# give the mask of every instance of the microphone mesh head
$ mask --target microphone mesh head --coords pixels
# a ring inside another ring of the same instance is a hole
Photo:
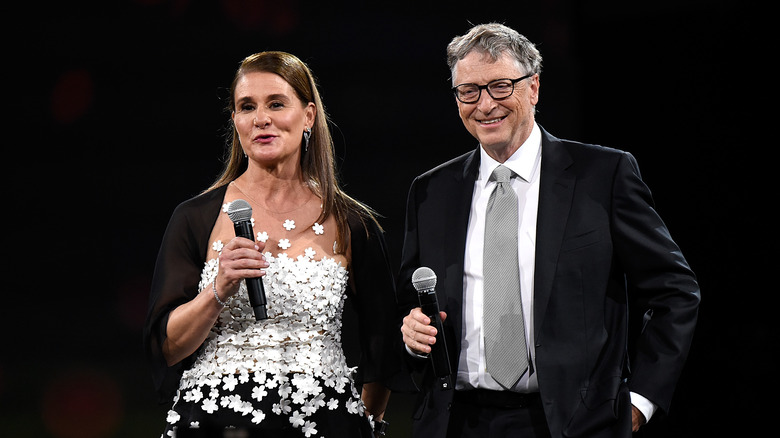
[[[229,217],[234,223],[251,220],[252,213],[252,209],[249,203],[242,199],[237,199],[229,204],[228,208],[227,213]]]
[[[435,287],[437,280],[437,278],[433,270],[427,267],[420,267],[413,272],[412,278],[412,282],[415,289],[419,292],[419,291],[431,289]]]

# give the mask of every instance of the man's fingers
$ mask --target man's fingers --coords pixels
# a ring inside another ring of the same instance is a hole
[[[431,351],[430,346],[436,342],[436,329],[430,325],[430,319],[421,312],[419,308],[414,308],[404,319],[401,329],[404,343],[411,349],[419,352],[428,353]]]

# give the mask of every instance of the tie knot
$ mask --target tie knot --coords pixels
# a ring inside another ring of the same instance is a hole
[[[495,169],[491,175],[490,180],[495,181],[499,183],[504,183],[509,182],[510,178],[512,177],[513,173],[510,169],[502,165],[498,165]]]

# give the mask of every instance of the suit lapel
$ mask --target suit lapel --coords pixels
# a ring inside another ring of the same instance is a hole
[[[479,149],[475,149],[463,162],[463,167],[457,174],[453,174],[452,189],[446,192],[453,198],[444,200],[445,209],[444,226],[446,231],[445,236],[451,237],[445,241],[445,282],[448,299],[454,301],[457,312],[449,312],[448,317],[451,321],[454,330],[457,347],[456,351],[460,351],[460,335],[462,327],[463,273],[467,229],[475,182],[479,167]]]
[[[541,341],[541,330],[552,289],[553,280],[563,238],[564,231],[569,214],[576,181],[574,175],[566,169],[574,162],[568,153],[563,147],[559,140],[542,129],[542,152],[539,201],[537,224],[537,236],[534,287],[534,323],[536,343]]]

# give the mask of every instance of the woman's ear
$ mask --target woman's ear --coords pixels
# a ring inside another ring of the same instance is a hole
[[[305,115],[306,125],[311,129],[313,129],[315,119],[317,110],[316,106],[313,102],[309,102],[305,109]]]

